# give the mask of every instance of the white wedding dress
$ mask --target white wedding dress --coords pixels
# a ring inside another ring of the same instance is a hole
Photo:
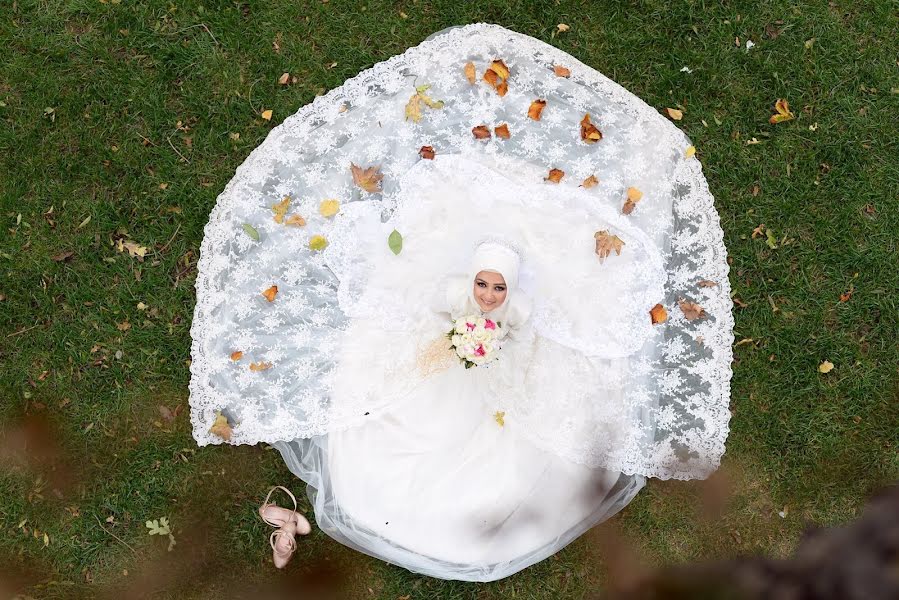
[[[687,137],[650,107],[597,72],[551,46],[495,25],[477,24],[440,31],[415,47],[358,75],[285,120],[241,166],[213,209],[201,250],[192,346],[191,413],[197,443],[272,443],[292,471],[307,482],[318,526],[341,543],[414,571],[444,578],[487,581],[505,577],[551,555],[595,524],[622,510],[650,477],[689,479],[706,476],[718,466],[727,434],[732,327],[726,255],[714,205]],[[475,246],[487,238],[511,243],[521,255],[520,289],[533,307],[527,320],[510,332],[496,362],[467,370],[444,349],[452,311],[447,300],[448,280],[464,273]],[[404,107],[422,83],[441,105],[424,106],[420,121],[404,120]],[[502,96],[480,76],[496,58],[509,65],[508,92]],[[349,164],[380,167],[381,190],[367,191],[354,182]],[[624,244],[601,260],[596,252],[596,232],[612,233]],[[472,127],[508,123],[509,138],[476,139]],[[585,112],[602,132],[602,140],[587,145],[578,132]],[[528,119],[528,107],[536,97],[547,101],[541,120]],[[621,211],[629,187],[643,192],[634,210]],[[337,215],[317,212],[324,199],[339,200]],[[470,60],[480,78],[471,84],[463,69]],[[559,183],[546,180],[551,167],[566,172]],[[402,248],[387,245],[393,231],[402,236]],[[665,308],[666,319],[649,317],[656,304]],[[287,225],[292,213],[306,220],[301,227]],[[434,148],[433,159],[418,154],[422,145]],[[555,64],[571,70],[567,77],[552,72]],[[596,186],[578,185],[593,174]]]

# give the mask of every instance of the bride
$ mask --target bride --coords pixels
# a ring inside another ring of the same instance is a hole
[[[718,466],[727,433],[732,328],[726,255],[712,200],[687,137],[650,107],[592,69],[553,47],[495,25],[477,24],[440,31],[406,53],[380,63],[306,106],[279,126],[239,169],[213,209],[201,249],[192,347],[191,414],[197,443],[269,443],[279,450],[290,470],[305,481],[320,529],[353,548],[416,572],[449,579],[489,581],[510,575],[558,551],[590,527],[623,509],[650,478],[704,478]],[[478,346],[462,351],[457,333],[480,325]]]

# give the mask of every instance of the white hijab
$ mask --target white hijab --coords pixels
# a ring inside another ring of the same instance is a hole
[[[527,320],[531,310],[531,303],[519,287],[520,256],[515,250],[501,243],[489,241],[482,243],[476,248],[471,261],[467,277],[453,279],[448,287],[447,296],[453,318],[468,314],[482,315],[503,323],[504,329],[515,328]],[[490,311],[484,312],[478,304],[474,295],[474,282],[477,275],[481,270],[501,274],[506,283],[506,297],[500,306]]]

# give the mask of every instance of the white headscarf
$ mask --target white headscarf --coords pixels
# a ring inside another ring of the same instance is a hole
[[[483,314],[512,328],[519,326],[527,319],[530,313],[530,302],[519,286],[520,256],[513,248],[498,242],[488,241],[478,245],[472,257],[467,277],[453,279],[448,290],[448,298],[454,318],[465,314]],[[506,284],[506,297],[500,306],[486,313],[482,311],[474,296],[474,284],[477,274],[482,271],[487,271],[501,274]]]

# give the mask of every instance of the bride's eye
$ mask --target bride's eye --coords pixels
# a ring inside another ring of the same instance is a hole
[[[505,287],[501,286],[496,286],[495,289],[496,292],[501,292],[505,291]]]
[[[478,286],[483,288],[486,287],[486,283],[481,281],[476,282],[476,283]]]

